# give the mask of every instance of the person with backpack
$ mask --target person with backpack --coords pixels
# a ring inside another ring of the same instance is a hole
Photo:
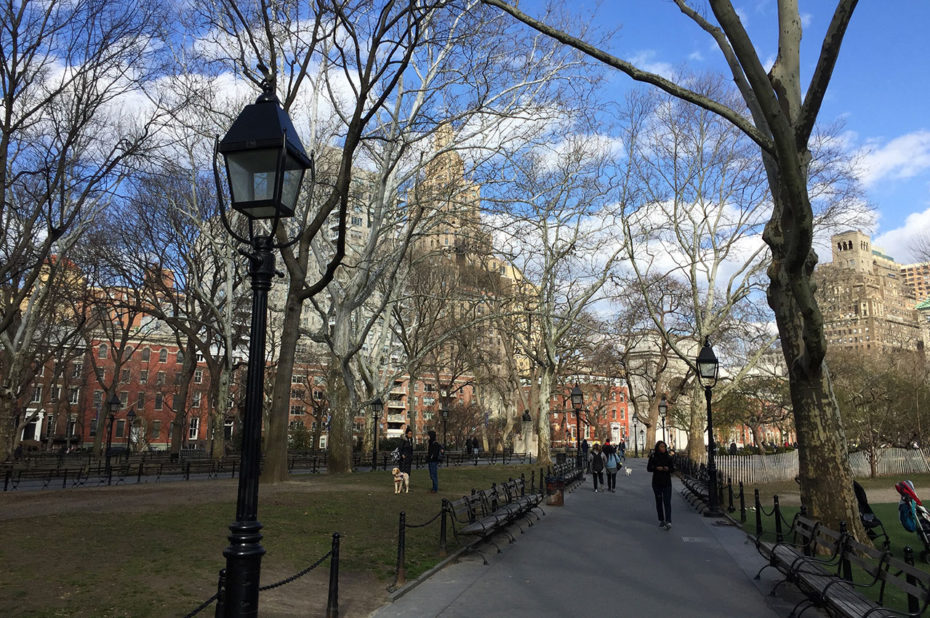
[[[604,482],[603,477],[603,472],[605,465],[605,459],[600,447],[599,443],[595,442],[589,455],[589,467],[590,469],[594,487],[594,492],[598,494],[598,483],[600,483],[602,487]]]
[[[432,487],[430,493],[438,493],[438,468],[444,454],[444,448],[436,439],[436,434],[434,430],[429,430],[428,435],[427,458],[429,474],[432,483]]]
[[[671,495],[672,487],[671,476],[674,471],[674,462],[668,451],[666,443],[660,440],[656,444],[654,449],[649,456],[646,470],[653,473],[652,486],[654,492],[657,515],[659,520],[659,527],[669,531],[671,527]]]
[[[617,449],[610,444],[610,440],[605,440],[603,451],[605,458],[605,467],[607,479],[607,490],[615,494],[616,483],[616,479],[620,463],[620,459],[617,453]]]

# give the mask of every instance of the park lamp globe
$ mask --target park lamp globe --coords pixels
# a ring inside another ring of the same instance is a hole
[[[312,164],[303,147],[291,121],[274,92],[272,80],[265,80],[263,92],[254,103],[245,107],[216,148],[224,157],[233,209],[253,220],[293,217],[304,173]]]
[[[572,406],[575,410],[580,410],[583,406],[584,395],[577,382],[571,390],[570,395]]]
[[[696,362],[699,377],[702,384],[706,387],[712,387],[716,384],[718,372],[718,361],[709,342],[709,337],[706,337],[704,345],[697,357]]]

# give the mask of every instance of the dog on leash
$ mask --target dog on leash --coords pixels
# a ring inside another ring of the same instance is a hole
[[[632,469],[629,467],[625,467],[625,472],[626,476],[631,476],[632,472]]]
[[[399,468],[395,467],[392,470],[395,494],[405,493],[409,493],[409,473],[401,472]]]

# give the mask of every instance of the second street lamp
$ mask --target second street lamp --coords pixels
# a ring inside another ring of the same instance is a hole
[[[133,437],[132,435],[134,422],[136,417],[136,412],[131,408],[127,414],[127,432],[127,462],[129,461],[129,457],[132,451],[132,441]]]
[[[707,465],[708,479],[708,508],[704,516],[723,516],[718,504],[717,485],[717,474],[715,462],[715,448],[711,407],[712,389],[716,384],[718,373],[718,361],[709,342],[709,337],[706,337],[704,345],[696,359],[698,374],[701,383],[704,387],[707,413],[708,451],[708,461]]]
[[[578,467],[582,468],[584,464],[580,447],[580,415],[583,407],[584,395],[577,382],[576,382],[570,394],[572,404],[576,417],[576,458]]]
[[[658,405],[659,414],[661,419],[662,424],[663,438],[663,442],[667,443],[666,430],[666,418],[668,405],[667,402],[667,397],[663,394],[660,401]]]
[[[108,480],[106,484],[111,485],[111,458],[112,440],[113,426],[115,418],[115,413],[121,406],[121,401],[115,392],[107,402],[108,410],[108,424],[106,446],[106,450],[105,467]]]
[[[373,400],[370,404],[373,420],[373,435],[372,458],[372,471],[377,470],[378,431],[379,420],[383,409],[383,403],[379,396]]]

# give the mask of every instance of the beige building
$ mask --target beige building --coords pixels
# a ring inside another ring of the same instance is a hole
[[[831,237],[833,262],[819,265],[815,273],[817,284],[817,299],[823,312],[825,333],[829,347],[878,352],[894,350],[920,351],[925,347],[916,308],[917,302],[912,290],[906,283],[900,266],[880,249],[872,245],[870,237],[858,231],[848,231]]]
[[[930,299],[930,262],[925,262],[901,266],[900,271],[906,285],[910,287],[914,294],[918,302]]]

